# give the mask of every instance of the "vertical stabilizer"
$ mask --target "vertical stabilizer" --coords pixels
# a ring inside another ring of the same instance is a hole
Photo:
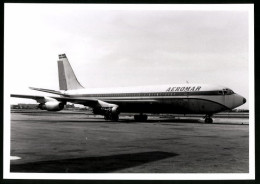
[[[59,80],[59,84],[60,90],[65,90],[80,89],[84,88],[79,82],[76,77],[74,72],[65,54],[61,54],[59,55],[58,66]]]

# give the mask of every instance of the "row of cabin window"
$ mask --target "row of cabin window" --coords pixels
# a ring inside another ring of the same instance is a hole
[[[174,96],[176,93],[127,93],[123,94],[122,93],[120,94],[98,94],[88,95],[86,96],[101,97],[120,97],[124,96],[122,97],[129,96]],[[221,90],[223,91],[218,91],[218,94],[225,95],[235,94],[234,93],[232,90]],[[186,92],[182,92],[183,96],[188,95],[188,93]],[[181,93],[177,93],[178,94],[179,94]]]
[[[176,94],[174,93],[128,93],[124,94],[101,94],[89,95],[92,96],[96,96],[100,97],[113,96],[117,97],[122,96],[171,96]]]
[[[111,98],[111,96],[115,97],[128,96],[172,96],[176,94],[174,93],[127,93],[123,94],[102,94],[88,95],[90,96],[101,97],[105,97],[110,96]],[[188,93],[184,94],[184,95],[188,95],[186,94]]]

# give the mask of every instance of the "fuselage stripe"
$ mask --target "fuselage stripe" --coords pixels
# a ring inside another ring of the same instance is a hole
[[[227,94],[229,93],[224,94],[222,91],[199,91],[195,92],[161,92],[143,93],[111,93],[105,94],[107,93],[97,94],[71,94],[67,93],[63,96],[80,97],[149,97],[154,96],[152,97],[169,96],[189,96],[208,95],[212,95],[216,96],[216,95],[220,96],[227,95],[232,95],[231,93]]]

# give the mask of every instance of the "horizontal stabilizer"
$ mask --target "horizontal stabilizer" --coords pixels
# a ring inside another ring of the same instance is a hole
[[[38,91],[50,93],[60,95],[65,95],[59,91],[48,89],[39,88],[29,87],[30,89]]]

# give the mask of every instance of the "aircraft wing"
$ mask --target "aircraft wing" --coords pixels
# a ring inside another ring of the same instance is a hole
[[[39,103],[44,103],[45,102],[45,98],[43,96],[29,95],[14,94],[11,94],[11,97],[22,98],[31,99],[35,100]]]
[[[65,97],[47,96],[43,96],[27,95],[15,94],[11,94],[11,97],[22,98],[32,99],[37,101],[39,103],[44,103],[48,100],[46,99],[54,99],[58,101],[66,103],[67,102],[75,103],[77,104],[81,104],[86,106],[95,107],[100,104],[101,101],[93,98],[85,98],[69,97]]]
[[[123,102],[127,102],[129,101],[134,102],[130,100],[110,100],[107,102],[94,98],[75,97],[70,97],[46,96],[27,95],[17,94],[11,94],[11,97],[22,98],[32,99],[37,101],[39,103],[45,103],[48,101],[52,101],[56,100],[65,104],[67,103],[65,102],[70,102],[72,103],[79,104],[93,108],[100,107],[109,107],[118,106],[116,105],[118,101]],[[142,99],[140,100],[136,100],[135,103],[144,102],[156,102],[156,100],[150,100]]]

